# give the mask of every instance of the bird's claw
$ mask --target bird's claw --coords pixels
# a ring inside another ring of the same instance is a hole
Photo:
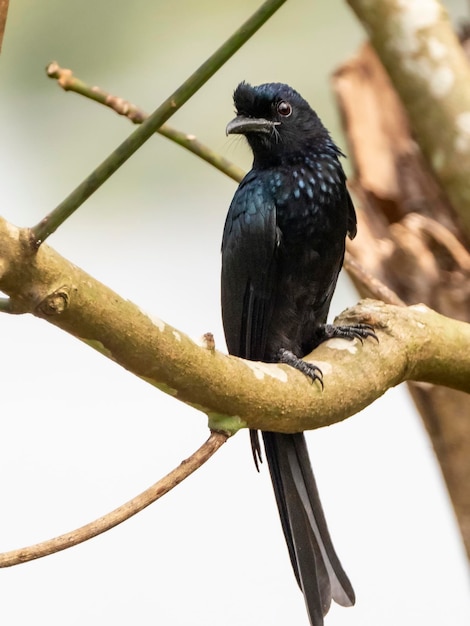
[[[280,348],[278,356],[279,358],[279,362],[286,364],[298,370],[314,382],[318,381],[322,389],[324,389],[323,374],[320,368],[313,363],[307,362],[302,359],[298,358],[295,354],[288,350]]]
[[[371,325],[358,323],[354,325],[338,325],[326,324],[322,327],[323,341],[333,338],[342,338],[351,340],[358,339],[363,344],[365,339],[370,338],[374,339],[378,342],[378,338],[374,331],[374,329]]]

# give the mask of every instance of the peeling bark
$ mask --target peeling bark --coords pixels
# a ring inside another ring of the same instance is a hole
[[[373,0],[347,0],[349,4],[367,31],[371,42],[400,96],[409,117],[414,134],[421,148],[424,158],[450,200],[461,221],[466,237],[470,241],[470,187],[467,182],[470,169],[470,67],[445,10],[439,0]]]
[[[369,272],[380,279],[408,305],[423,302],[441,313],[462,321],[470,321],[470,256],[462,221],[436,180],[411,132],[407,114],[376,54],[370,46],[366,44],[355,58],[341,67],[334,75],[333,82],[349,143],[349,153],[353,160],[354,174],[351,186],[361,209],[358,213],[358,237],[348,246],[349,254]],[[447,388],[409,383],[410,391],[433,443],[458,520],[467,551],[470,557],[470,396]],[[356,284],[362,295],[369,295],[362,285]]]

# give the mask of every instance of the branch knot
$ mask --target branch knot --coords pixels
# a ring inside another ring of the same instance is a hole
[[[70,299],[70,288],[66,286],[62,286],[52,293],[48,295],[41,301],[37,307],[37,311],[47,316],[61,315],[68,307]]]

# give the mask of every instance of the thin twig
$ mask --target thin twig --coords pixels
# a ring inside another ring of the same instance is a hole
[[[207,441],[190,457],[184,461],[176,468],[148,489],[113,511],[98,519],[77,529],[41,543],[0,554],[0,567],[9,567],[46,556],[74,546],[98,535],[112,528],[125,521],[151,504],[175,487],[200,467],[226,442],[229,435],[213,431]]]
[[[5,29],[8,11],[9,4],[9,0],[0,0],[0,52],[1,50]]]
[[[416,213],[409,213],[402,219],[402,225],[408,230],[417,233],[421,233],[425,235],[441,246],[445,248],[456,264],[464,271],[470,272],[470,254],[465,247],[447,227],[435,220],[427,216]]]
[[[48,77],[56,79],[60,87],[66,91],[72,91],[106,106],[110,108],[118,114],[126,117],[135,124],[141,124],[149,116],[143,110],[134,104],[122,98],[111,94],[96,86],[91,86],[75,76],[71,69],[63,68],[56,62],[51,62],[46,69]],[[188,135],[171,127],[167,124],[163,124],[156,132],[168,138],[201,158],[234,180],[240,182],[244,175],[243,170],[198,141],[194,135]],[[346,270],[368,289],[370,295],[391,304],[404,305],[403,301],[383,283],[366,271],[350,254],[346,253],[344,266]]]
[[[383,283],[376,277],[371,274],[360,264],[355,260],[349,252],[346,252],[343,266],[350,276],[354,278],[359,283],[365,287],[369,293],[369,297],[375,298],[389,304],[400,306],[407,306],[396,293]]]
[[[135,124],[141,124],[148,118],[148,114],[136,105],[118,96],[113,95],[96,86],[91,86],[75,76],[70,69],[63,68],[56,62],[51,62],[46,69],[47,76],[54,78],[62,89],[76,93],[110,108],[118,114],[127,118]],[[237,182],[240,182],[244,175],[244,171],[233,163],[208,147],[201,142],[193,135],[182,132],[167,124],[163,124],[156,132],[185,148]]]
[[[168,98],[111,154],[66,198],[49,214],[31,229],[31,243],[33,248],[37,248],[80,206],[152,136],[161,125],[165,122],[220,69],[223,65],[272,15],[287,0],[268,0],[214,53]]]

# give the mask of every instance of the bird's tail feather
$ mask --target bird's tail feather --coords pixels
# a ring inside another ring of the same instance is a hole
[[[354,591],[348,578],[342,567],[332,544],[309,459],[305,438],[303,434],[286,434],[263,432],[264,445],[282,525],[295,575],[304,596],[312,626],[321,626],[333,598],[341,606],[352,606],[355,601]]]

